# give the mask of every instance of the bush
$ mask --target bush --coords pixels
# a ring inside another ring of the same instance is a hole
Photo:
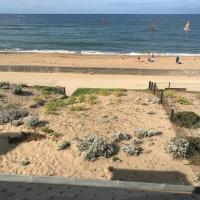
[[[178,122],[180,125],[181,126],[187,128],[199,128],[200,126],[200,115],[199,117],[196,113],[192,112],[189,112],[185,111],[183,112],[179,112],[174,115],[174,120]]]
[[[26,125],[32,128],[34,128],[40,125],[40,122],[38,118],[37,117],[29,116],[26,118],[25,117],[25,121],[24,119]]]
[[[119,132],[113,135],[113,141],[116,142],[122,141],[125,140],[130,140],[131,139],[131,135],[121,132]]]
[[[113,144],[108,142],[102,138],[97,138],[99,137],[88,135],[90,136],[86,136],[85,139],[80,142],[77,147],[78,147],[80,151],[85,151],[85,159],[90,161],[94,161],[99,157],[103,157],[107,158],[112,156],[115,152],[115,149]]]
[[[196,181],[200,186],[200,172],[196,174]]]
[[[38,96],[33,99],[33,100],[35,104],[39,106],[43,106],[45,104],[45,100],[43,100],[40,96],[39,98]]]
[[[17,127],[22,125],[23,124],[23,120],[21,119],[17,120],[13,120],[11,123],[12,125]]]
[[[187,140],[189,141],[190,145],[190,150],[191,152],[198,151],[196,152],[200,153],[200,137],[188,137]]]
[[[112,158],[112,161],[117,162],[115,161],[120,161],[119,157],[115,156]]]
[[[69,141],[65,141],[59,144],[58,145],[58,150],[63,150],[68,148],[72,145],[71,144]]]
[[[193,154],[193,150],[192,152],[189,140],[182,138],[173,138],[169,143],[166,148],[166,149],[169,154],[172,154],[173,157],[177,159],[180,158],[188,158]]]
[[[184,97],[177,97],[177,101],[176,99],[177,103],[184,105],[191,105],[191,102],[187,99]]]
[[[28,160],[24,160],[20,161],[20,163],[22,166],[26,166],[30,164],[31,162]]]
[[[54,133],[54,130],[47,127],[43,127],[41,130],[42,132],[50,134],[50,133]]]
[[[5,89],[9,89],[10,87],[10,83],[8,82],[0,82],[0,88]]]
[[[65,100],[58,99],[54,99],[56,100],[52,100],[46,103],[44,107],[46,113],[49,114],[56,114],[57,110],[58,111],[66,105],[67,104],[63,101]]]
[[[66,105],[72,105],[82,103],[87,103],[92,105],[97,103],[97,97],[94,95],[80,95],[78,96],[71,96],[68,98],[66,103],[68,104]]]
[[[141,128],[142,129],[139,129],[136,133],[136,137],[140,139],[147,137],[151,137],[162,134],[162,132],[154,130],[155,129],[149,129],[149,130]]]
[[[108,166],[108,171],[112,172],[114,169],[112,166]]]
[[[73,112],[74,111],[82,111],[86,109],[84,106],[85,105],[76,104],[74,105],[72,105],[68,106],[69,110]]]
[[[37,86],[33,86],[33,88],[38,90],[42,92],[43,95],[49,95],[58,94],[65,95],[64,92],[63,88],[61,87],[53,87],[45,86],[41,86],[35,85]]]
[[[124,89],[111,89],[107,88],[109,89],[105,88],[106,89],[102,88],[80,88],[76,90],[72,95],[73,96],[91,95],[98,95],[107,96],[112,94],[112,92],[120,93],[128,91]]]
[[[14,95],[23,95],[23,92],[22,87],[18,86],[14,88],[12,92]]]
[[[143,143],[143,141],[139,139],[135,138],[131,140],[131,143],[135,145],[139,145]]]
[[[164,93],[165,96],[169,98],[175,98],[176,96],[176,95],[175,91],[171,90],[165,90]]]
[[[112,96],[113,95],[117,97],[126,96],[126,94],[123,89],[116,89],[112,92]]]
[[[138,146],[133,144],[124,144],[122,148],[123,152],[124,152],[129,155],[134,156],[138,156],[141,152],[142,149]]]
[[[28,115],[28,114],[29,113],[24,110],[19,109],[12,105],[8,105],[4,107],[1,107],[0,110],[0,124],[5,124],[10,122],[12,123],[13,121],[22,119]]]

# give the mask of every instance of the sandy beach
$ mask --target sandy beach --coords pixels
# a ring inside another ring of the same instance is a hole
[[[148,56],[141,56],[139,61],[137,56],[101,55],[82,55],[78,54],[74,55],[58,53],[0,53],[0,65],[5,65],[16,66],[20,65],[37,66],[42,66],[77,67],[90,67],[123,68],[138,68],[161,69],[159,68],[166,69],[200,69],[200,57],[188,56],[180,57],[180,62],[183,64],[176,64],[175,61],[176,58],[171,56],[154,56],[154,62],[148,62]]]
[[[133,181],[178,184],[196,184],[194,180],[195,173],[186,160],[176,160],[166,153],[165,147],[172,137],[176,136],[174,129],[161,105],[156,103],[151,103],[144,105],[145,99],[155,99],[154,95],[144,91],[128,91],[125,95],[120,97],[112,95],[104,96],[97,96],[97,104],[83,104],[88,108],[81,111],[70,111],[68,107],[64,107],[55,115],[46,115],[45,107],[35,108],[31,108],[34,97],[41,97],[40,92],[35,89],[29,89],[25,88],[23,90],[33,94],[28,96],[18,96],[14,95],[8,90],[4,92],[3,105],[6,100],[11,104],[17,104],[19,108],[25,108],[28,112],[42,120],[48,120],[48,126],[59,134],[45,134],[40,127],[33,130],[25,124],[21,126],[15,127],[9,124],[0,125],[0,140],[1,144],[0,153],[0,172],[4,174],[36,175],[74,177],[92,179],[107,179]],[[114,133],[121,131],[130,134],[134,139],[137,130],[141,128],[153,129],[163,132],[160,135],[143,139],[141,146],[143,150],[140,156],[130,156],[122,151],[122,145],[130,142],[124,141],[117,143],[119,150],[117,154],[120,160],[115,161],[111,158],[100,158],[93,162],[88,161],[84,159],[84,151],[80,152],[77,148],[78,141],[89,134],[93,134],[100,137],[106,138],[107,141],[112,141]],[[45,138],[21,142],[23,143],[9,144],[6,140],[6,135],[20,134],[21,130],[25,132],[29,131],[33,134],[40,133]],[[69,149],[58,151],[57,146],[63,141],[70,141],[71,145]],[[22,166],[19,162],[25,159],[30,160],[30,165],[26,166]],[[146,113],[150,110],[155,111],[154,116]],[[114,167],[112,172],[108,170],[109,166]],[[46,101],[51,97],[48,97]]]

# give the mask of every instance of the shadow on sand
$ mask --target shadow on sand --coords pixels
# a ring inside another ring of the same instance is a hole
[[[181,173],[178,171],[152,171],[138,170],[134,170],[118,169],[114,168],[112,172],[112,180],[128,181],[139,182],[159,183],[171,184],[182,185],[191,185],[191,184],[185,175]]]
[[[3,155],[7,153],[17,147],[20,143],[33,141],[34,140],[40,140],[46,138],[44,135],[41,135],[35,132],[31,133],[32,132],[20,132],[12,133],[6,132],[8,133],[1,133],[0,136],[0,155]]]

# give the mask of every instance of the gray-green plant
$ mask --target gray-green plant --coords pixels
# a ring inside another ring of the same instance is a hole
[[[138,146],[133,144],[124,144],[122,147],[122,151],[131,156],[138,156],[141,152],[142,151],[141,147]]]
[[[110,157],[115,153],[115,149],[114,144],[108,142],[104,139],[99,137],[97,137],[93,135],[88,135],[82,141],[81,140],[77,146],[80,151],[84,151],[84,155],[85,159],[90,161],[94,161],[100,157],[104,157],[106,158]]]
[[[162,134],[162,132],[160,131],[158,131],[154,129],[148,129],[142,128],[137,131],[136,132],[136,137],[140,139],[147,137],[151,137]]]

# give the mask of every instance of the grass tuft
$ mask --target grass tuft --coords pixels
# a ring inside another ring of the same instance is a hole
[[[176,102],[177,100],[177,103],[184,105],[191,105],[192,104],[187,98],[183,97],[177,97]]]
[[[57,110],[58,111],[63,108],[66,104],[66,102],[64,100],[60,99],[53,99],[55,100],[51,100],[45,104],[44,108],[46,113],[49,114],[57,114]]]

